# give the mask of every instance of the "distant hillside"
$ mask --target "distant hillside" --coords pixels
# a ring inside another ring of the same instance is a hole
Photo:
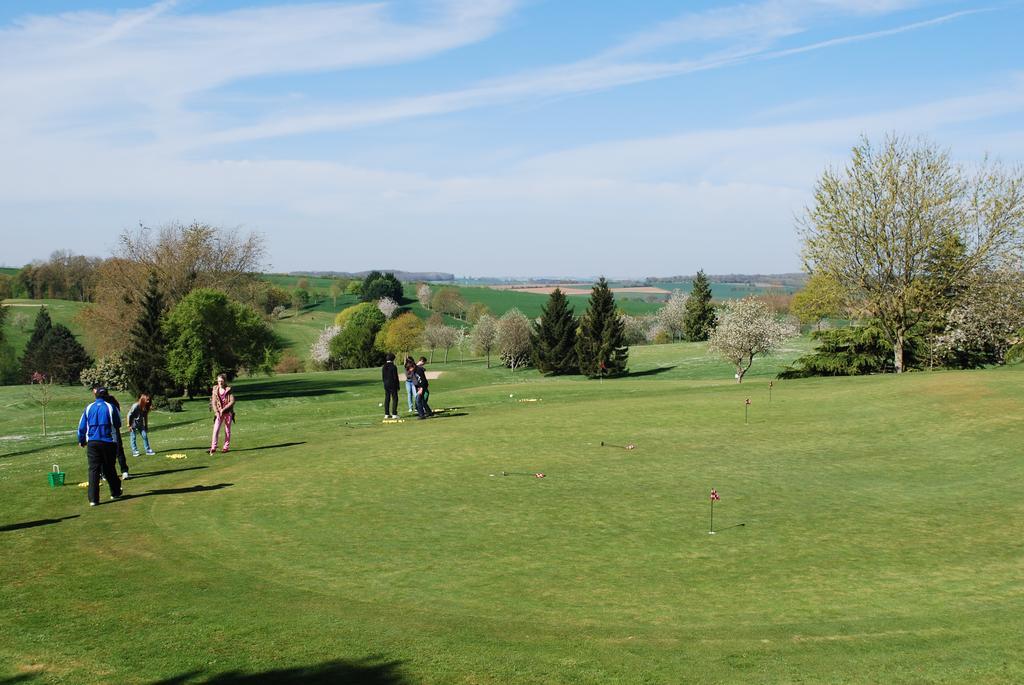
[[[391,269],[376,269],[383,273],[392,273],[402,282],[432,281],[449,282],[456,280],[454,274],[439,272],[408,272]],[[358,272],[316,271],[294,271],[287,274],[293,276],[307,276],[333,278],[364,278],[373,270],[366,270]]]

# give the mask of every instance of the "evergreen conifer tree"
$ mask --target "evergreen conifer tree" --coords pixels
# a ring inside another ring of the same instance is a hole
[[[702,270],[699,270],[694,280],[691,294],[685,306],[684,329],[685,338],[690,341],[702,341],[707,340],[716,323],[716,316],[715,309],[711,302],[711,289],[709,281]]]
[[[551,294],[547,303],[542,309],[540,320],[535,326],[531,336],[531,348],[534,366],[543,373],[552,375],[580,373],[576,347],[578,321],[569,305],[566,297],[558,287]]]
[[[82,369],[90,365],[92,361],[85,350],[68,328],[60,324],[54,325],[46,307],[41,307],[36,319],[33,332],[26,346],[21,363],[20,375],[23,382],[29,382],[33,373],[40,372],[57,383],[78,383]]]
[[[26,383],[31,379],[33,373],[43,371],[42,365],[44,361],[43,356],[43,341],[52,328],[52,321],[47,308],[42,306],[37,314],[33,331],[27,344],[21,360],[20,376],[22,381]]]
[[[38,370],[42,372],[56,383],[65,384],[77,384],[80,380],[82,370],[91,365],[92,360],[84,348],[66,326],[57,323],[48,331],[43,340],[42,347],[37,357]]]
[[[576,344],[577,355],[581,372],[591,378],[626,374],[627,369],[628,349],[625,343],[625,334],[624,325],[616,309],[614,297],[609,288],[605,278],[601,277],[592,290],[588,308],[580,321],[580,334]]]
[[[129,387],[137,394],[145,393],[161,395],[173,384],[167,370],[166,339],[161,325],[165,311],[164,301],[156,274],[152,271],[142,301],[142,308],[136,321],[129,333],[129,343],[125,353],[126,371]]]

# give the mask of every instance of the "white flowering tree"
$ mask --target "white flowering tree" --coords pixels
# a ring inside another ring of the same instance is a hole
[[[464,360],[464,354],[465,348],[470,339],[468,330],[464,328],[457,328],[456,333],[454,346],[459,350],[460,358],[460,365]]]
[[[332,362],[330,348],[330,341],[341,332],[342,327],[338,325],[333,325],[325,327],[316,340],[311,346],[310,351],[311,358],[317,363],[327,367],[331,366]]]
[[[394,313],[399,308],[399,304],[395,300],[386,296],[379,299],[376,305],[386,319],[390,319]]]
[[[1014,344],[1018,332],[1024,325],[1024,277],[1019,270],[1007,268],[982,272],[973,275],[965,292],[954,307],[946,313],[946,329],[936,340],[936,351],[941,355],[950,356],[972,352],[1002,361],[1008,349]]]
[[[669,299],[663,307],[656,312],[655,317],[658,324],[675,340],[681,340],[684,336],[687,305],[689,295],[680,291],[673,291]]]
[[[735,365],[737,382],[741,383],[744,376],[751,366],[755,357],[769,355],[787,339],[798,335],[798,330],[789,322],[780,320],[765,302],[753,296],[747,297],[727,304],[719,316],[718,324],[713,330],[709,338],[709,350]]]
[[[424,309],[430,309],[431,299],[431,289],[429,285],[425,283],[420,283],[417,287],[416,294],[417,292],[417,298],[419,302]]]
[[[652,318],[641,316],[634,316],[620,312],[620,319],[623,323],[624,337],[628,345],[634,345],[643,343],[647,341],[647,333],[652,324]]]
[[[531,324],[529,319],[515,307],[504,313],[497,323],[497,329],[496,342],[499,353],[505,365],[512,369],[513,374],[515,369],[528,363],[531,349]]]
[[[487,364],[487,368],[490,368],[490,353],[495,348],[497,333],[497,320],[489,314],[485,314],[480,317],[471,334],[472,344],[475,352],[486,356]]]

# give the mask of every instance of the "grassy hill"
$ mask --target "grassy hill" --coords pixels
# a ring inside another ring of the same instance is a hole
[[[75,318],[86,305],[85,303],[65,300],[52,300],[11,299],[2,301],[2,305],[10,308],[4,327],[4,338],[12,345],[20,356],[32,333],[35,319],[41,306],[47,307],[53,323],[66,325],[76,336],[79,341],[91,352]],[[15,319],[23,314],[25,323],[22,328]]]
[[[283,318],[274,321],[274,328],[286,343],[291,351],[301,358],[307,358],[309,348],[324,327],[331,324],[336,313],[347,307],[360,302],[356,296],[346,295],[338,298],[336,303],[329,297],[315,306],[306,307],[300,312],[291,311]],[[467,302],[483,302],[493,314],[499,316],[515,306],[530,318],[539,316],[548,298],[541,295],[480,287],[457,287]],[[406,284],[402,306],[425,321],[433,313],[421,307],[416,297],[415,284]],[[620,298],[616,301],[622,309],[630,313],[639,314],[655,311],[660,305],[627,298]],[[587,308],[588,296],[569,296],[569,300],[579,316]],[[295,287],[295,283],[286,281],[299,277],[283,276],[278,278],[278,283],[284,287]],[[448,325],[467,327],[468,323],[445,316],[445,321]],[[315,284],[311,278],[310,287],[323,287]]]
[[[754,366],[745,384],[731,383],[731,371],[691,344],[634,348],[629,378],[597,382],[486,368],[480,363],[434,365],[433,405],[455,409],[431,421],[381,425],[379,374],[375,369],[246,380],[237,384],[240,417],[230,454],[207,457],[210,416],[203,400],[188,402],[184,413],[153,416],[151,438],[159,456],[133,460],[125,501],[85,507],[84,458],[70,434],[87,396],[82,389],[63,389],[48,415],[59,435],[39,438],[39,413],[20,388],[0,388],[0,481],[0,551],[6,580],[0,587],[0,680],[22,683],[349,682],[391,683],[1016,683],[1024,681],[1017,637],[1024,631],[1019,522],[1024,514],[1024,466],[1019,457],[1024,399],[1022,368],[775,382],[769,403],[769,375],[800,349]],[[45,475],[58,462],[72,485],[50,490]],[[709,491],[714,486],[723,498],[715,506],[716,535],[708,535]],[[753,400],[744,424],[744,399]]]

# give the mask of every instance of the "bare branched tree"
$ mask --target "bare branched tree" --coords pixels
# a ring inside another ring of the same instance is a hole
[[[141,229],[123,232],[113,257],[102,264],[95,289],[95,304],[83,310],[80,320],[98,354],[105,355],[117,351],[124,337],[110,335],[111,331],[127,329],[135,318],[151,272],[157,274],[167,307],[171,308],[194,288],[207,287],[218,289],[243,302],[252,303],[261,284],[253,275],[261,269],[265,255],[264,241],[260,235],[195,223],[189,225],[171,224],[157,230]]]

